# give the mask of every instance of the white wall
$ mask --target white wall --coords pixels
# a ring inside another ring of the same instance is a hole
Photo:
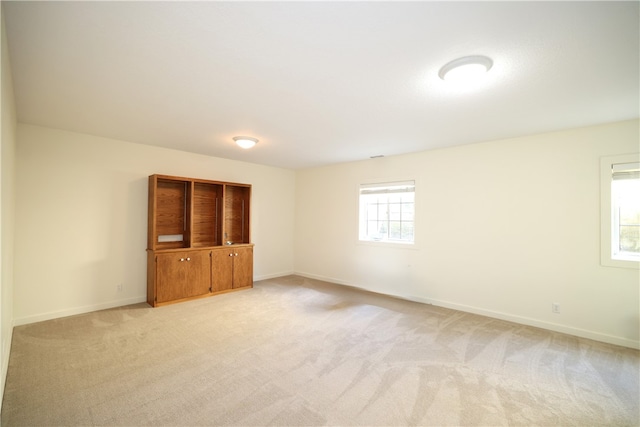
[[[14,317],[16,325],[146,300],[146,250],[148,176],[155,173],[252,184],[252,240],[256,245],[254,251],[254,275],[256,280],[293,273],[293,234],[295,183],[295,171],[240,162],[40,127],[18,124],[16,249]],[[117,292],[117,283],[123,283],[123,292]]]
[[[14,316],[16,325],[145,300],[145,266],[147,175],[158,173],[242,182],[253,184],[252,219],[256,279],[278,276],[293,272],[379,292],[497,317],[637,348],[639,339],[639,270],[602,267],[599,263],[599,157],[639,151],[638,120],[573,130],[298,171],[273,168],[22,124],[18,128]],[[417,244],[415,250],[375,246],[357,243],[357,189],[360,182],[384,181],[411,178],[417,180]],[[554,301],[561,305],[560,315],[550,312]],[[124,283],[123,293],[117,293],[117,283]]]
[[[639,344],[639,271],[600,266],[600,248],[599,157],[640,151],[639,122],[635,120],[567,131],[471,145],[298,171],[296,187],[295,267],[299,274],[411,299],[496,317],[636,348]],[[358,184],[409,179],[416,179],[416,248],[411,250],[357,243]],[[561,314],[551,313],[551,303],[560,303]]]
[[[8,366],[13,325],[14,247],[15,191],[16,114],[9,56],[2,7],[0,7],[1,37],[1,124],[0,135],[1,139],[0,156],[0,186],[1,190],[0,205],[0,336],[0,361],[1,365],[0,384],[0,402],[2,399]]]

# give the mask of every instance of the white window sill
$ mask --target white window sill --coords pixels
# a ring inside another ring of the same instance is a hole
[[[379,247],[386,247],[391,248],[402,249],[417,250],[418,248],[415,243],[407,242],[398,242],[383,240],[378,241],[374,240],[358,240],[357,243],[359,245]]]
[[[601,260],[601,264],[606,267],[626,268],[633,269],[640,269],[640,259],[633,257],[617,258],[603,257]]]

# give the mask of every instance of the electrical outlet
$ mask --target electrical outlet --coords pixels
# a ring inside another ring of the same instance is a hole
[[[122,292],[123,290],[123,284],[121,283],[120,282],[117,286],[117,292]]]
[[[558,303],[552,303],[552,312],[558,314],[560,313],[560,304]]]

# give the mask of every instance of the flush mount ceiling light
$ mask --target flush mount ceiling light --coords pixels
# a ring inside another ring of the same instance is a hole
[[[253,147],[254,145],[258,143],[258,139],[250,137],[242,136],[235,136],[237,137],[233,137],[233,139],[236,143],[239,146],[244,149],[248,149]]]
[[[444,65],[440,70],[438,74],[441,79],[450,82],[474,82],[486,75],[493,65],[493,61],[489,58],[485,56],[467,56],[452,61]]]

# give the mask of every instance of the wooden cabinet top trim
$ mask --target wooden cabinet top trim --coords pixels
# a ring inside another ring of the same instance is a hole
[[[252,184],[248,184],[233,182],[211,180],[196,178],[192,178],[176,176],[165,175],[159,174],[154,174],[149,177],[154,178],[160,180],[168,180],[189,182],[210,184],[225,185],[242,187],[246,187],[250,188]]]

